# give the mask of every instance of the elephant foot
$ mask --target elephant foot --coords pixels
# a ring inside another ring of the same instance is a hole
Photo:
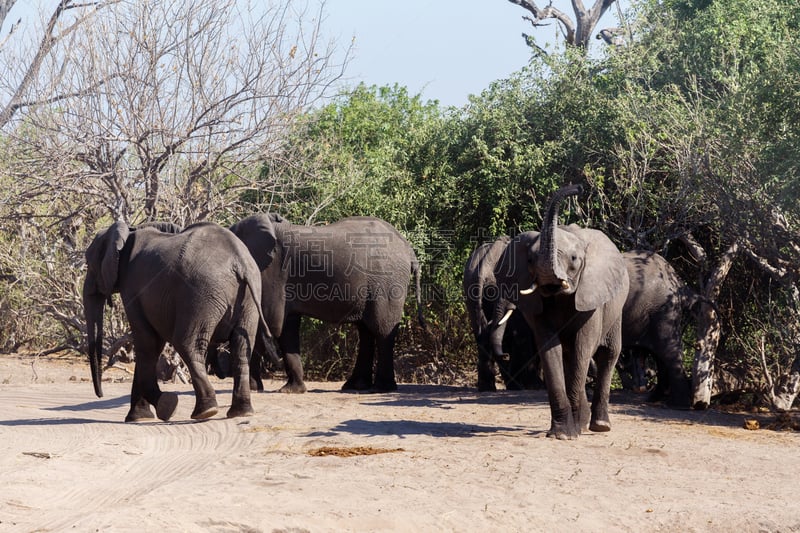
[[[152,412],[148,404],[132,406],[125,418],[125,422],[137,422],[147,420],[151,420],[155,418],[155,416]]]
[[[218,412],[218,406],[215,399],[208,399],[202,401],[198,400],[190,417],[195,420],[200,420],[209,418],[215,416]]]
[[[230,407],[226,414],[227,419],[228,418],[242,417],[251,416],[254,414],[254,410],[250,402],[243,403],[239,404],[235,404]]]
[[[481,392],[496,392],[497,390],[496,384],[493,376],[491,380],[487,379],[481,379],[479,376],[478,383],[478,390]]]
[[[251,377],[249,381],[250,390],[253,391],[259,392],[263,392],[264,390],[263,381],[259,379],[255,379]]]
[[[611,430],[611,425],[609,421],[605,420],[593,420],[590,424],[589,429],[594,432],[607,432]]]
[[[362,379],[354,376],[351,376],[343,385],[341,389],[343,391],[367,391],[372,388],[372,384],[371,380]]]
[[[656,403],[665,399],[667,396],[666,392],[661,388],[657,386],[657,387],[652,390],[648,395],[646,401],[649,403]]]
[[[280,388],[278,392],[290,394],[299,394],[304,393],[308,390],[304,382],[296,383],[288,382]]]
[[[559,440],[572,440],[577,438],[580,434],[580,430],[573,424],[558,423],[552,422],[549,430],[546,435],[549,438],[555,438]]]
[[[175,411],[178,403],[178,394],[171,392],[163,392],[159,397],[156,406],[156,413],[159,419],[163,421],[167,421],[171,418]]]
[[[385,383],[381,382],[375,383],[371,390],[373,392],[379,393],[392,392],[396,391],[398,387],[395,381],[390,382]]]
[[[670,409],[679,410],[690,410],[691,406],[688,399],[675,400],[673,399],[667,399],[667,405]]]
[[[691,407],[691,383],[685,378],[676,378],[672,380],[666,403],[669,408],[680,410],[689,410]]]

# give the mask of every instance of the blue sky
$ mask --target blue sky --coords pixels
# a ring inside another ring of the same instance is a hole
[[[323,22],[323,31],[344,43],[355,37],[354,53],[346,72],[346,84],[355,85],[362,80],[369,85],[390,85],[396,83],[408,87],[412,94],[421,93],[425,99],[438,99],[441,104],[460,106],[468,102],[468,94],[478,94],[494,80],[504,78],[526,65],[532,53],[521,37],[522,32],[536,35],[539,45],[555,41],[560,33],[555,23],[536,29],[521,18],[529,12],[505,0],[404,0],[400,2],[387,0],[326,0],[327,19]],[[616,9],[613,5],[597,28],[616,26]],[[555,0],[552,5],[572,15],[570,0]],[[539,0],[539,6],[544,7],[550,0]],[[588,7],[595,0],[583,0]]]
[[[522,31],[534,35],[541,46],[560,40],[560,29],[554,21],[536,29],[521,18],[529,12],[504,0],[298,0],[314,7],[318,1],[324,2],[326,15],[322,31],[345,47],[354,37],[353,53],[342,83],[344,87],[353,86],[362,81],[370,85],[390,85],[397,83],[407,87],[412,94],[422,93],[423,98],[439,100],[442,105],[464,106],[470,94],[480,94],[492,81],[507,77],[527,64],[532,53],[521,37]],[[41,5],[47,6],[45,12],[49,16],[57,0],[19,0],[8,19],[13,22],[21,15],[27,23]],[[612,6],[600,22],[598,28],[616,26],[616,7]],[[552,4],[574,18],[570,0],[552,0]],[[537,0],[540,7],[547,5],[551,0]],[[596,0],[583,0],[588,7]],[[624,9],[630,0],[621,0]]]

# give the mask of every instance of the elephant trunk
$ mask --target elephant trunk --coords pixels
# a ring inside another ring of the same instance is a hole
[[[549,202],[543,222],[541,233],[539,264],[537,266],[541,277],[539,284],[559,284],[568,279],[566,273],[561,266],[558,260],[558,248],[555,236],[555,231],[558,224],[558,209],[560,204],[566,197],[580,194],[582,190],[581,185],[570,185],[561,188],[554,193]]]
[[[507,322],[516,307],[505,299],[500,299],[495,308],[494,315],[489,333],[489,339],[493,354],[495,358],[500,358],[504,355],[503,348],[503,340],[507,326]]]
[[[84,289],[84,309],[87,327],[87,336],[88,354],[94,388],[97,397],[103,397],[102,384],[102,365],[103,343],[103,314],[106,297],[102,293],[86,294],[86,287]]]

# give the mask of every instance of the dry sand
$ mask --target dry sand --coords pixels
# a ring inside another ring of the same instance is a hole
[[[283,531],[287,532],[354,531],[800,531],[800,433],[763,429],[751,432],[742,428],[746,415],[718,412],[675,411],[644,403],[639,395],[612,394],[612,432],[601,434],[588,433],[573,441],[548,440],[549,413],[545,391],[478,393],[472,388],[402,384],[398,393],[357,395],[338,392],[340,383],[309,383],[308,394],[286,395],[272,392],[254,395],[255,417],[224,419],[232,382],[216,381],[221,414],[202,423],[189,420],[194,400],[190,385],[166,384],[163,389],[180,391],[180,403],[172,422],[123,424],[129,401],[130,375],[112,368],[105,376],[126,381],[104,383],[105,398],[94,397],[87,365],[74,359],[60,360],[0,355],[0,531]],[[266,382],[267,389],[276,390],[282,383]]]

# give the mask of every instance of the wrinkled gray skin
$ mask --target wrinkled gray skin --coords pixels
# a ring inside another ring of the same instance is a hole
[[[669,407],[688,410],[690,402],[690,382],[683,365],[682,342],[682,324],[685,311],[692,311],[702,298],[683,283],[669,263],[657,253],[645,251],[630,251],[623,254],[629,278],[629,290],[623,310],[622,327],[622,349],[648,352],[654,356],[657,366],[657,383],[647,401],[659,401],[665,398]],[[517,383],[528,383],[532,377],[528,375],[534,365],[524,366],[532,359],[537,359],[535,352],[510,352],[510,367],[518,369]]]
[[[668,406],[687,410],[690,406],[690,382],[683,365],[682,322],[684,311],[692,309],[701,298],[682,281],[669,263],[657,253],[644,251],[631,251],[623,253],[630,280],[630,289],[623,311],[622,335],[623,348],[644,350],[654,355],[658,368],[658,378],[656,388],[652,391],[649,399],[653,402],[666,396]]]
[[[551,427],[546,435],[560,439],[575,439],[587,425],[591,431],[609,431],[611,427],[608,412],[608,404],[612,373],[621,349],[622,312],[629,286],[627,270],[621,253],[605,234],[597,230],[582,228],[575,225],[557,227],[558,205],[565,197],[580,192],[577,187],[566,187],[556,192],[550,200],[541,233],[527,232],[514,238],[504,252],[495,270],[497,284],[505,294],[515,295],[510,297],[533,330],[536,343],[539,347],[551,411]],[[594,356],[598,370],[590,413],[585,387],[590,362]],[[495,316],[496,321],[502,318],[501,309]]]
[[[496,391],[495,374],[495,363],[499,369],[507,389],[512,390],[531,388],[539,388],[543,385],[538,377],[538,373],[531,363],[538,363],[538,357],[533,357],[535,353],[532,333],[524,318],[500,293],[493,270],[511,239],[505,235],[492,242],[479,245],[465,264],[463,283],[466,306],[478,350],[477,372],[478,376],[478,390],[483,391]],[[498,305],[512,313],[509,319],[500,326],[493,320]]]
[[[179,400],[175,393],[160,391],[156,373],[157,360],[166,342],[171,342],[190,372],[195,393],[195,406],[191,416],[194,420],[214,416],[218,411],[215,392],[208,379],[205,368],[206,350],[223,342],[229,342],[235,369],[233,397],[227,417],[247,416],[253,413],[250,396],[248,363],[256,335],[260,315],[261,281],[257,265],[244,245],[228,230],[212,223],[198,223],[177,234],[160,232],[159,228],[173,231],[180,228],[149,224],[135,228],[119,221],[97,235],[86,251],[87,273],[83,288],[83,299],[88,337],[88,349],[95,392],[101,398],[103,308],[113,293],[119,292],[131,327],[136,360],[131,396],[131,406],[125,420],[129,422],[155,418],[149,406],[155,406],[158,419],[168,420],[173,414]]]
[[[409,280],[412,272],[416,278],[418,313],[421,313],[420,275],[418,262],[411,246],[397,230],[385,221],[370,217],[350,217],[325,226],[302,226],[290,224],[277,214],[257,214],[244,219],[230,228],[247,245],[262,272],[262,305],[267,324],[278,342],[288,379],[281,392],[301,393],[306,391],[300,355],[300,332],[301,316],[308,316],[332,324],[356,323],[359,333],[359,351],[353,371],[341,390],[356,390],[392,391],[397,389],[393,364],[393,350],[396,336],[403,314]]]

